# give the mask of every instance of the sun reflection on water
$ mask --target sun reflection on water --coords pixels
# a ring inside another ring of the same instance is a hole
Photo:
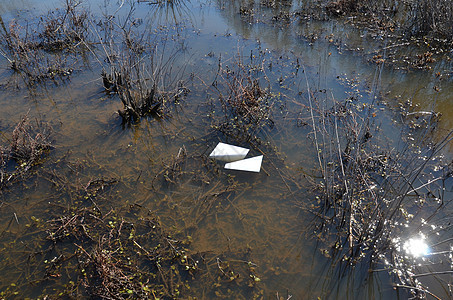
[[[425,235],[421,235],[418,237],[411,238],[404,243],[403,248],[407,254],[408,254],[414,257],[420,257],[428,255],[430,251],[429,252],[429,247],[427,243],[426,244]]]

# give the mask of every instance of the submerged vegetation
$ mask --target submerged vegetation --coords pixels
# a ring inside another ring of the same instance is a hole
[[[409,100],[392,110],[375,77],[368,88],[365,78],[349,82],[345,98],[322,84],[322,67],[305,66],[298,53],[279,53],[263,48],[259,40],[248,56],[240,49],[228,58],[211,50],[198,61],[185,39],[203,34],[178,19],[191,16],[186,1],[131,1],[112,4],[106,0],[101,16],[92,16],[81,2],[66,0],[62,9],[55,9],[29,23],[19,18],[7,21],[0,17],[1,53],[12,79],[19,77],[30,91],[66,88],[75,74],[90,73],[91,80],[79,85],[81,96],[109,108],[108,112],[95,109],[92,103],[77,111],[79,102],[71,103],[81,120],[96,119],[98,132],[78,135],[72,131],[82,122],[77,119],[68,131],[58,130],[61,138],[88,139],[75,144],[51,141],[51,127],[44,122],[31,122],[28,113],[9,135],[2,132],[0,155],[0,272],[6,276],[0,280],[0,298],[190,299],[205,298],[235,299],[292,298],[288,282],[308,278],[305,294],[295,298],[329,298],[344,287],[344,278],[360,287],[377,273],[391,280],[399,294],[422,298],[451,296],[451,190],[452,164],[443,152],[453,138],[451,131],[439,140],[432,138],[442,115],[431,110],[421,111]],[[295,10],[293,1],[234,1],[234,14],[249,25],[270,11],[269,26],[289,28],[293,21],[338,19],[347,16],[356,27],[372,20],[368,28],[375,38],[406,39],[428,35],[445,46],[452,41],[452,4],[437,0],[411,2],[366,0],[308,1],[306,7]],[[220,140],[249,147],[251,153],[265,155],[261,173],[250,175],[226,171],[206,154]],[[412,69],[428,70],[437,58],[431,46],[409,58]],[[330,260],[327,270],[317,271],[314,261],[318,256],[304,257],[314,249],[296,249],[298,266],[289,257],[295,249],[315,240],[317,252]],[[381,74],[390,48],[401,48],[401,41],[372,52],[376,73]],[[64,116],[58,99],[37,114],[43,118],[54,113]],[[100,117],[117,112],[123,126]],[[325,35],[328,42],[342,47],[342,42],[332,35]],[[398,126],[400,133],[387,138],[386,129]],[[145,20],[139,13],[138,5],[151,9]],[[10,82],[4,86],[19,91],[22,82]],[[163,25],[158,23],[164,15],[171,18]],[[308,261],[312,266],[309,271],[300,271]],[[220,10],[232,3],[219,1]],[[85,142],[87,146],[78,152],[73,150]],[[304,242],[293,242],[304,232]],[[231,45],[228,32],[221,36]],[[63,118],[52,122],[71,123]],[[423,251],[410,250],[414,245]]]
[[[194,287],[193,281],[200,276],[210,276],[207,272],[219,273],[210,280],[219,287],[227,282],[234,281],[241,276],[248,276],[226,265],[230,264],[207,253],[192,253],[187,247],[190,243],[190,237],[179,237],[166,231],[158,218],[137,205],[131,205],[120,217],[117,212],[111,211],[104,213],[88,208],[71,212],[48,222],[47,237],[52,243],[52,247],[60,255],[46,264],[45,277],[58,277],[64,270],[66,274],[74,274],[67,279],[71,282],[63,293],[68,296],[77,297],[87,295],[94,297],[120,299],[186,298]],[[250,268],[254,264],[250,262]]]
[[[46,201],[51,201],[46,205],[48,212],[42,216],[32,216],[26,219],[26,224],[17,234],[11,223],[1,232],[2,242],[0,270],[7,271],[10,277],[16,279],[13,285],[3,285],[0,294],[2,298],[29,296],[51,298],[55,297],[117,299],[168,299],[196,297],[203,294],[210,298],[228,298],[255,299],[263,296],[263,290],[258,286],[261,280],[254,259],[253,251],[250,247],[228,248],[221,251],[195,251],[192,246],[193,237],[186,233],[195,229],[208,218],[221,213],[223,200],[234,204],[233,194],[246,187],[233,180],[225,186],[219,182],[198,199],[189,199],[179,205],[184,222],[194,221],[178,228],[166,225],[155,209],[148,208],[131,199],[116,208],[110,207],[109,203],[115,201],[117,185],[125,184],[116,178],[96,178],[84,173],[96,163],[88,159],[82,164],[68,155],[50,162],[49,170],[42,170],[36,179],[50,191],[54,191]],[[191,184],[200,184],[201,190],[208,185],[197,181],[202,178],[211,178],[202,172],[186,173],[185,167],[173,171],[180,180],[184,191],[186,179]],[[12,268],[8,265],[17,258],[27,262],[23,267]],[[212,166],[201,164],[196,161],[199,171],[206,169],[210,173]],[[164,188],[154,182],[156,196],[160,195]],[[187,160],[186,164],[195,159],[181,155],[178,159]],[[166,205],[164,199],[157,208]],[[14,222],[19,222],[16,215]]]

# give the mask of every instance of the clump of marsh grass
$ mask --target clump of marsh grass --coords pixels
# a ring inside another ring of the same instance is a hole
[[[81,3],[73,0],[66,0],[64,7],[62,8],[49,11],[45,16],[41,17],[37,32],[39,40],[38,47],[50,52],[64,51],[71,52],[77,52],[79,47],[80,48],[84,47],[83,42],[85,39],[86,41],[89,34],[88,27],[89,17],[88,12],[80,7]]]
[[[26,175],[31,168],[41,163],[44,155],[51,147],[50,134],[51,136],[51,129],[48,125],[36,123],[34,126],[30,121],[28,115],[25,115],[22,119],[16,126],[12,133],[11,137],[7,138],[5,136],[6,146],[0,146],[0,190],[16,180]]]
[[[145,116],[152,115],[160,117],[164,102],[164,98],[159,96],[155,85],[149,87],[146,85],[146,80],[141,76],[141,72],[137,69],[135,73],[138,77],[132,80],[131,70],[123,69],[119,71],[113,71],[113,75],[102,72],[101,76],[102,76],[104,86],[108,92],[112,92],[117,93],[125,109],[117,111],[122,119],[123,123],[135,123]]]
[[[426,36],[431,36],[435,38],[442,38],[451,41],[453,38],[453,33],[452,29],[453,23],[453,5],[450,1],[436,0],[427,0],[406,2],[390,0],[384,1],[368,0],[364,1],[350,0],[341,0],[337,1],[325,1],[323,6],[328,15],[335,16],[341,16],[359,14],[372,20],[379,28],[392,31],[399,28],[403,34],[407,35]]]
[[[141,118],[149,116],[164,117],[168,112],[168,105],[184,96],[189,91],[184,86],[183,76],[184,72],[184,65],[178,67],[174,65],[181,48],[177,46],[169,51],[168,40],[164,33],[156,35],[151,29],[151,24],[137,24],[133,16],[135,8],[133,4],[126,19],[119,24],[110,16],[106,16],[104,20],[98,24],[99,29],[94,29],[99,38],[105,59],[98,59],[103,69],[101,76],[104,88],[108,94],[118,96],[124,107],[118,111],[124,125],[138,122]],[[104,32],[104,37],[100,38],[99,31]]]
[[[221,121],[213,124],[214,128],[227,135],[233,137],[238,141],[249,142],[257,141],[257,137],[261,131],[267,128],[272,128],[274,124],[272,120],[273,96],[270,90],[270,85],[262,71],[261,66],[255,66],[252,61],[251,65],[245,64],[240,57],[233,67],[225,66],[224,68],[219,61],[219,79],[214,82],[214,86],[218,93],[218,99],[220,103],[223,114]],[[265,83],[269,86],[264,87]]]
[[[80,59],[81,54],[86,51],[86,41],[88,34],[88,13],[79,7],[80,3],[72,0],[66,0],[65,5],[62,9],[51,10],[45,15],[40,18],[35,27],[20,24],[21,20],[12,20],[6,25],[0,17],[0,31],[2,50],[0,54],[9,61],[11,69],[21,76],[22,76],[27,86],[32,87],[39,83],[43,83],[49,81],[56,83],[69,77]]]
[[[410,5],[411,10],[409,14],[410,18],[406,27],[413,33],[417,35],[429,35],[429,34],[437,36],[441,38],[445,38],[451,41],[453,38],[453,4],[451,1],[435,0],[426,0],[422,1],[411,2]]]

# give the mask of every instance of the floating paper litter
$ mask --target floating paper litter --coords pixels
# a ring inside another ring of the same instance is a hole
[[[218,144],[208,157],[227,162],[224,167],[227,169],[244,171],[255,172],[260,172],[260,170],[263,158],[263,155],[250,158],[244,159],[249,151],[249,149],[244,148],[220,142]]]
[[[259,155],[261,156],[258,156],[233,162],[227,163],[225,166],[226,169],[255,172],[260,172],[261,165],[262,163],[263,155]]]
[[[244,148],[227,144],[220,142],[211,153],[209,157],[215,158],[215,159],[227,162],[232,162],[237,161],[242,159],[246,156],[249,151],[249,149]]]

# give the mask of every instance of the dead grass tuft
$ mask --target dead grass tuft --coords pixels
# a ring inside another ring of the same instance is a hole
[[[16,126],[10,138],[6,139],[8,145],[0,147],[0,190],[9,184],[21,177],[24,177],[32,167],[41,163],[44,155],[51,147],[50,138],[51,134],[51,130],[50,126],[43,124],[32,125],[27,114]]]

